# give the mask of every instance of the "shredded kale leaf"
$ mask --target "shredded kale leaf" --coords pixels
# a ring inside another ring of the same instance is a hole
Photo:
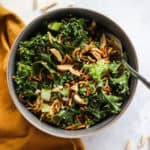
[[[92,78],[98,82],[102,79],[102,77],[111,71],[113,75],[114,74],[117,74],[118,72],[118,68],[120,67],[121,63],[122,62],[113,62],[109,64],[110,63],[105,63],[105,61],[103,60],[99,60],[95,63],[97,64],[85,64],[84,67],[87,71],[88,69],[88,74],[92,76]]]
[[[65,42],[68,40],[74,41],[72,43],[73,46],[76,46],[77,43],[82,41],[83,40],[88,39],[88,33],[89,32],[85,31],[84,26],[85,28],[85,20],[80,18],[81,19],[72,18],[67,21],[64,21],[63,25],[62,26],[62,30],[61,35],[63,39],[64,43]]]
[[[122,73],[122,75],[117,78],[110,78],[110,81],[114,88],[116,87],[116,92],[120,94],[121,95],[128,95],[129,94],[129,90],[128,81],[130,76],[130,72],[126,70]]]

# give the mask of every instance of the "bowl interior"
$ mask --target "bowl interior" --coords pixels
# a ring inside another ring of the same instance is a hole
[[[48,12],[48,13],[41,16],[32,21],[29,25],[26,26],[16,40],[13,46],[12,45],[11,53],[9,58],[8,67],[7,78],[8,76],[8,85],[10,93],[14,102],[16,106],[25,118],[32,124],[39,129],[49,134],[50,134],[61,137],[73,138],[82,136],[87,135],[96,131],[111,123],[113,121],[117,119],[126,109],[130,102],[135,90],[136,84],[137,81],[132,77],[130,81],[130,96],[126,99],[124,105],[123,103],[122,111],[117,115],[115,115],[94,126],[87,129],[83,129],[75,131],[69,131],[54,127],[42,122],[35,116],[26,109],[23,104],[20,103],[15,92],[15,86],[12,79],[12,75],[14,75],[15,71],[15,66],[16,52],[18,47],[19,41],[26,40],[33,36],[38,32],[45,32],[44,29],[45,27],[44,22],[48,20],[58,19],[66,17],[71,14],[72,16],[81,17],[89,19],[94,20],[99,24],[107,29],[119,38],[122,42],[124,50],[127,52],[129,63],[136,71],[138,69],[137,60],[136,54],[134,48],[129,39],[122,29],[115,23],[104,15],[86,9],[76,8],[67,8],[65,9],[59,9],[54,11]]]

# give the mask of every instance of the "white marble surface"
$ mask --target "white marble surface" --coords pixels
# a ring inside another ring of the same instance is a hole
[[[150,39],[150,0],[124,0],[126,1],[118,0],[59,0],[59,5],[56,7],[66,7],[67,5],[72,3],[80,7],[90,8],[98,11],[110,17],[120,25],[124,29],[131,39],[136,49],[139,62],[139,69],[142,74],[146,77],[150,79],[150,45],[149,47]],[[108,127],[103,130],[98,132],[94,135],[87,137],[82,138],[85,144],[86,150],[124,150],[125,145],[128,139],[132,139],[133,145],[132,150],[137,150],[137,144],[141,135],[145,135],[150,136],[150,91],[143,85],[139,82],[133,101],[123,116],[116,122],[112,126]],[[35,17],[40,14],[39,10],[32,12],[32,0],[0,0],[0,2],[10,9],[17,13],[23,20],[27,23]],[[51,0],[38,0],[41,7]],[[148,150],[147,144],[140,150]]]

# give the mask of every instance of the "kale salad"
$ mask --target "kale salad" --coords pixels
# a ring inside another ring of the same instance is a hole
[[[122,45],[119,39],[114,35],[101,27],[93,20],[88,20],[83,18],[71,17],[59,20],[55,20],[48,22],[44,29],[45,33],[38,33],[27,40],[20,42],[17,52],[16,61],[16,69],[13,78],[15,85],[15,89],[19,99],[25,106],[30,111],[42,121],[56,127],[68,130],[75,130],[84,128],[88,128],[120,112],[125,99],[129,94],[129,86],[130,72],[126,69],[121,61],[121,57]]]

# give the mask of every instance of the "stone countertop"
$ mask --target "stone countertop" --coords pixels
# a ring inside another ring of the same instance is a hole
[[[118,0],[59,0],[59,5],[52,9],[60,7],[65,7],[69,4],[74,4],[79,7],[88,8],[98,11],[106,15],[118,23],[126,32],[133,43],[135,47],[137,54],[139,62],[139,70],[141,74],[142,74],[150,80],[150,48],[148,44],[150,41],[150,0],[124,0],[126,1]],[[137,145],[141,136],[143,135],[150,136],[150,92],[143,84],[139,82],[137,88],[136,93],[131,104],[128,109],[121,118],[112,125],[102,130],[91,136],[81,138],[85,144],[86,150],[124,150],[125,145],[130,138],[133,143],[133,150],[137,149]],[[36,16],[40,15],[40,10],[32,11],[32,0],[12,0],[14,1],[6,0],[0,0],[1,3],[6,7],[12,10],[18,14],[25,22],[27,24]],[[39,6],[43,6],[51,0],[39,0]],[[139,150],[148,150],[147,143],[145,146]]]

